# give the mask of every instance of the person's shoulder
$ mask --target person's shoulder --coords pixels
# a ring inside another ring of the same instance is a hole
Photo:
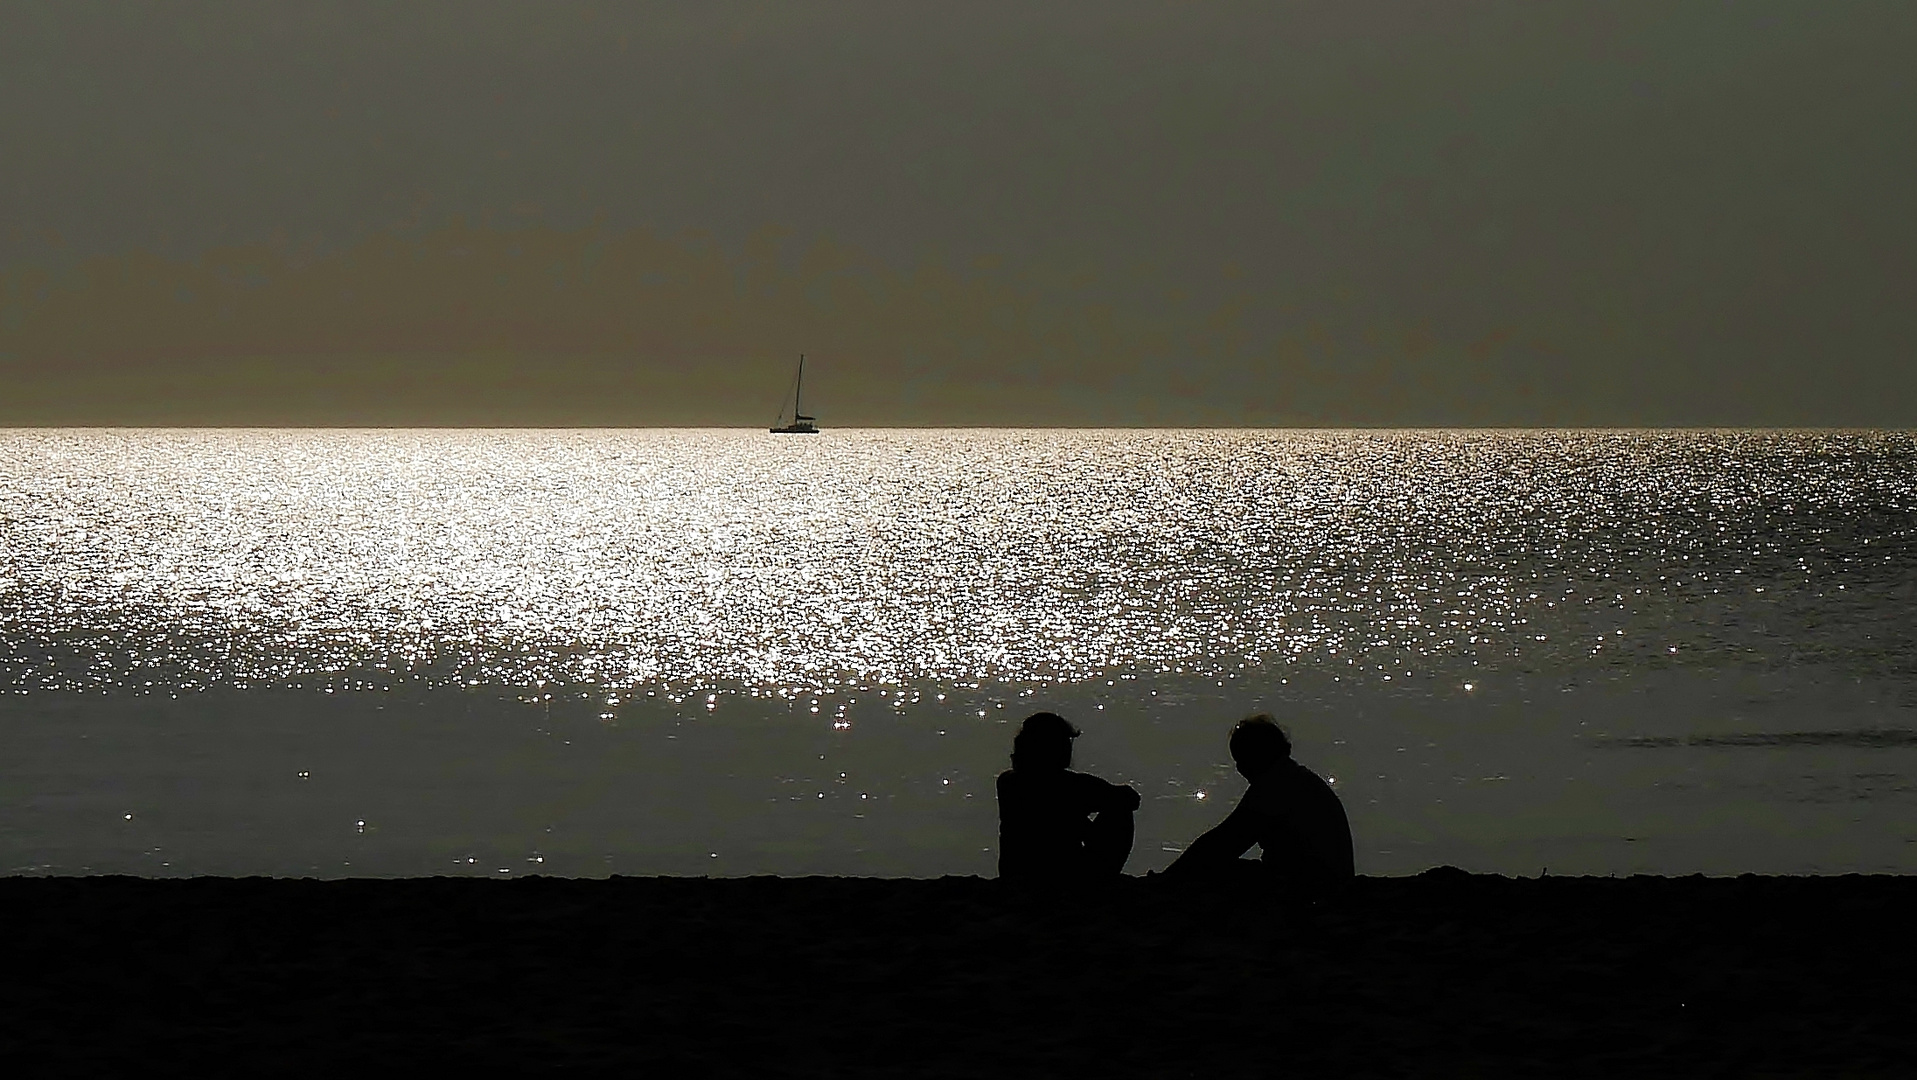
[[[1313,770],[1294,761],[1290,761],[1290,768],[1286,770],[1288,786],[1303,797],[1319,801],[1329,800],[1333,802],[1338,802],[1336,793],[1328,781]]]
[[[1293,759],[1287,758],[1281,769],[1280,773],[1288,782],[1314,786],[1324,784],[1323,778],[1313,770]]]

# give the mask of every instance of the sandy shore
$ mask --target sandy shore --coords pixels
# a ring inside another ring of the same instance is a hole
[[[668,1066],[677,1075],[1255,1075],[1297,1069],[1324,1075],[1908,1075],[1917,1068],[1917,979],[1913,972],[1917,877],[1506,879],[1440,871],[1414,878],[1361,879],[1341,907],[1288,918],[1259,894],[1200,892],[1136,878],[1100,897],[1036,896],[981,879],[268,880],[0,879],[5,934],[0,1036],[11,1052],[50,1056],[62,1072],[223,1066],[310,1073],[348,1065],[464,1065],[605,1070]]]

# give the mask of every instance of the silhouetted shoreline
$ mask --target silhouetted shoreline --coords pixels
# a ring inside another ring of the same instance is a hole
[[[1042,893],[987,879],[695,878],[373,880],[0,878],[0,912],[6,920],[0,1042],[82,1073],[108,1066],[245,1066],[297,1072],[349,1064],[609,1068],[665,1066],[693,1076],[750,1070],[763,1075],[1252,1075],[1300,1067],[1337,1075],[1511,1071],[1523,1075],[1895,1073],[1917,1054],[1917,1008],[1908,989],[1917,877],[1506,879],[1444,870],[1410,878],[1359,878],[1342,906],[1287,920],[1256,892],[1186,888],[1162,879],[1124,878],[1102,894]]]

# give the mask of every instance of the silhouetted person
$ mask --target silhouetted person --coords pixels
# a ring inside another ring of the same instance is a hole
[[[1135,789],[1069,770],[1073,740],[1081,733],[1056,713],[1042,712],[1027,718],[1013,741],[1012,767],[996,779],[1000,819],[999,872],[1002,879],[1029,881],[1067,881],[1114,877],[1121,873],[1133,843],[1133,813],[1141,803]]]
[[[1289,738],[1268,715],[1258,715],[1238,723],[1231,734],[1230,749],[1238,769],[1251,785],[1227,819],[1198,838],[1166,871],[1170,875],[1194,877],[1246,875],[1260,866],[1240,858],[1256,843],[1262,848],[1262,872],[1255,875],[1286,887],[1289,892],[1319,896],[1352,879],[1354,872],[1351,831],[1340,801],[1324,780],[1292,759]]]

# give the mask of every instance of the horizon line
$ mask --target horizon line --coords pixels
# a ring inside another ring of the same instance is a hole
[[[1895,426],[1807,424],[1688,424],[1668,425],[1642,424],[1508,424],[1484,425],[1350,424],[1295,425],[1197,425],[1123,424],[1093,425],[894,424],[822,427],[812,434],[891,431],[1046,431],[1069,432],[1112,431],[1453,432],[1743,432],[1902,433],[1917,434],[1917,425]],[[660,424],[624,425],[586,424],[285,424],[263,423],[233,424],[0,424],[0,432],[53,431],[703,431],[772,433],[764,425]]]

